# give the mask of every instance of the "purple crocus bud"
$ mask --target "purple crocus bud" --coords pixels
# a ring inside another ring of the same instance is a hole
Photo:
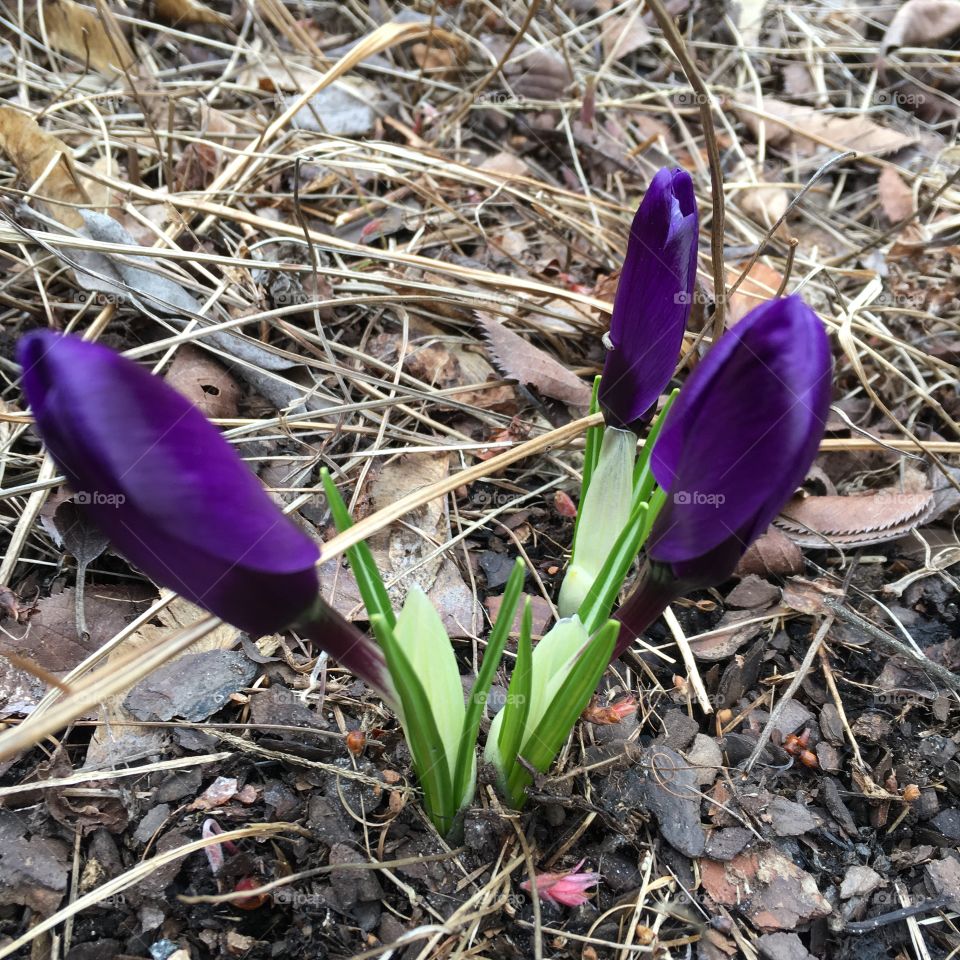
[[[802,481],[816,455],[825,427],[831,396],[831,357],[829,343],[821,322],[799,296],[791,296],[758,306],[717,342],[689,378],[670,411],[651,455],[651,468],[666,497],[646,544],[648,562],[635,591],[615,616],[626,625],[617,655],[661,613],[666,604],[694,588],[719,583],[729,577],[746,548],[761,535]]]
[[[101,345],[47,331],[35,331],[17,345],[24,390],[46,448],[76,494],[75,500],[120,553],[157,583],[175,591],[233,625],[258,636],[295,624],[348,668],[382,690],[390,688],[379,647],[320,600],[316,564],[320,553],[315,543],[281,512],[220,432],[186,398],[140,366]]]
[[[661,168],[654,177],[633,220],[625,258],[614,303],[609,336],[610,349],[606,356],[598,398],[608,425],[630,429],[643,423],[673,374],[692,300],[697,264],[698,217],[692,179],[684,170]]]

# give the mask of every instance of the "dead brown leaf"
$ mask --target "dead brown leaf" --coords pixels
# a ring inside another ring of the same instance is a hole
[[[235,418],[238,414],[239,386],[226,370],[205,352],[188,344],[179,348],[163,379],[185,396],[209,418],[216,419]]]
[[[388,583],[395,578],[402,578],[389,591],[395,610],[401,607],[409,585],[416,584],[422,588],[438,611],[450,637],[462,637],[474,634],[483,622],[480,605],[448,552],[436,555],[436,547],[450,538],[445,497],[424,504],[407,514],[402,522],[396,523],[370,537],[369,544],[378,568]],[[400,456],[379,468],[369,479],[363,504],[363,513],[376,511],[447,476],[450,468],[449,453],[418,453]],[[321,582],[333,605],[344,614],[366,618],[355,580],[349,570],[334,561],[320,566]]]
[[[111,14],[105,15],[99,10],[68,0],[46,0],[39,7],[33,26],[40,39],[45,34],[52,46],[83,64],[87,63],[98,72],[109,77],[121,74],[135,63],[133,53]]]
[[[99,715],[101,722],[95,729],[88,748],[84,766],[90,768],[98,768],[159,752],[166,733],[135,723],[137,719],[124,703],[128,692],[124,690],[101,703]],[[137,649],[149,649],[172,632],[185,628],[205,616],[205,612],[188,601],[178,597],[157,614],[161,627],[149,622],[126,639],[108,658],[107,663],[121,660]],[[175,663],[184,657],[211,650],[229,649],[233,645],[237,635],[236,629],[222,623],[189,649],[170,662]]]
[[[567,64],[561,56],[547,49],[535,49],[527,44],[521,44],[513,53],[505,65],[503,71],[512,89],[518,96],[534,100],[552,101],[564,98],[567,89],[573,79]]]
[[[0,147],[15,165],[29,189],[46,173],[37,195],[45,201],[52,215],[63,224],[75,229],[83,228],[84,222],[76,206],[89,206],[90,200],[79,180],[69,148],[57,137],[44,131],[30,116],[12,107],[0,106]]]
[[[155,9],[158,16],[162,19],[174,25],[201,24],[207,24],[219,26],[228,26],[230,22],[228,17],[214,11],[197,0],[155,0]]]
[[[803,569],[803,558],[800,548],[784,533],[772,525],[762,536],[749,547],[741,559],[735,571],[736,576],[745,577],[752,574],[760,576],[787,576],[801,573]]]
[[[479,169],[508,176],[528,176],[530,172],[529,168],[525,162],[513,153],[502,151],[484,160],[480,165]]]
[[[601,36],[604,58],[618,60],[641,48],[646,46],[652,42],[652,35],[642,19],[631,10],[611,17],[604,21]]]
[[[795,149],[800,155],[811,155],[824,146],[834,149],[855,151],[859,154],[874,154],[881,155],[895,151],[915,142],[916,137],[882,126],[862,115],[841,117],[816,108],[791,104],[767,97],[762,100],[761,110],[773,119],[759,116],[752,107],[742,104],[734,104],[734,109],[755,137],[763,127],[767,143],[774,147]]]
[[[782,593],[782,602],[789,608],[803,614],[812,615],[819,615],[828,611],[827,600],[841,600],[844,592],[825,580],[807,580],[800,577],[792,577],[785,583]]]
[[[895,223],[905,219],[911,215],[915,210],[913,191],[892,166],[885,166],[880,173],[878,180],[878,194],[883,211],[889,221]]]
[[[585,409],[589,407],[591,396],[591,388],[552,356],[505,326],[491,315],[476,310],[477,318],[483,329],[492,357],[505,374],[523,384],[534,387],[540,394],[558,400],[576,408]]]
[[[796,98],[806,97],[814,92],[816,88],[808,65],[803,62],[794,61],[785,65],[783,72],[784,89],[789,96]]]
[[[485,389],[474,389],[490,380],[499,378],[491,364],[479,351],[466,349],[463,345],[450,339],[440,327],[427,321],[412,323],[403,363],[405,371],[428,385],[441,388],[462,387],[466,389],[451,395],[459,402],[511,414],[516,413],[517,403],[514,387],[505,384]],[[389,362],[395,362],[397,351],[401,348],[402,340],[399,334],[388,333],[372,338],[370,345],[371,354]]]
[[[888,27],[881,44],[881,56],[885,57],[890,50],[899,47],[933,47],[941,40],[960,29],[960,0],[908,0],[894,16]]]
[[[118,632],[144,609],[149,599],[155,595],[153,588],[141,585],[115,586],[95,586],[87,584],[85,594],[89,636],[81,640],[77,635],[75,620],[75,589],[68,588],[40,600],[29,619],[28,628],[19,639],[0,634],[0,653],[8,649],[29,658],[39,666],[55,674],[66,673]]]
[[[850,547],[856,547],[885,542],[903,536],[930,518],[937,506],[932,491],[902,492],[894,487],[854,496],[814,496],[793,498],[774,522],[800,547],[826,548],[833,544]]]
[[[767,185],[746,188],[740,191],[737,196],[737,202],[742,210],[763,227],[770,228],[785,214],[789,204],[789,195],[784,187],[774,183]],[[760,179],[761,184],[766,182]]]
[[[772,299],[782,284],[782,274],[758,260],[751,267],[747,275],[728,301],[726,322],[729,328],[733,326],[756,307]],[[736,281],[746,264],[728,269],[728,286]]]
[[[431,43],[418,42],[410,46],[410,53],[420,69],[429,74],[435,79],[450,79],[457,75],[458,69],[458,52],[452,47],[441,47]]]

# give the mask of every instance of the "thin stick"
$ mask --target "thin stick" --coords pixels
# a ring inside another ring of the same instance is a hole
[[[713,712],[713,708],[699,672],[696,662],[682,628],[670,605],[664,610],[663,617],[680,650],[687,673],[688,680],[704,713],[709,714]]]
[[[869,634],[872,639],[892,653],[912,662],[956,692],[960,692],[960,676],[939,664],[922,655],[890,634],[878,627],[837,598],[823,597],[823,603],[833,614],[849,623],[859,627]]]
[[[448,476],[408,495],[357,522],[353,526],[334,537],[323,546],[321,564],[343,554],[349,548],[366,539],[412,510],[469,483],[494,474],[516,461],[565,443],[592,427],[602,424],[602,414],[598,413],[574,421],[521,444],[490,459]]]
[[[655,16],[668,44],[678,60],[688,82],[698,95],[698,104],[708,157],[712,192],[711,252],[714,286],[715,313],[714,320],[714,343],[724,330],[727,295],[725,283],[724,251],[725,213],[722,172],[718,144],[712,114],[712,97],[697,68],[676,25],[661,0],[647,0],[647,4]]]

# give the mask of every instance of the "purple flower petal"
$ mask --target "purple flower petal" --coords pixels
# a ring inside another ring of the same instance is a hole
[[[260,636],[299,621],[302,631],[353,672],[388,695],[392,689],[379,647],[320,600],[316,567],[318,546],[283,514],[217,429],[183,396],[139,366],[98,344],[41,330],[24,337],[18,346],[24,390],[46,447],[76,493],[76,500],[118,550],[159,585],[166,586],[239,628]]]
[[[598,397],[608,424],[630,429],[644,420],[674,372],[692,299],[696,273],[698,218],[692,180],[684,170],[664,168],[655,175],[634,218],[613,309],[609,338],[613,348],[607,353]]]
[[[817,452],[830,403],[830,346],[821,323],[799,296],[775,300],[756,308],[714,346],[690,377],[671,409],[651,457],[652,472],[668,497],[648,541],[648,553],[652,560],[671,565],[677,577],[691,582],[716,583],[728,575],[746,547],[762,533],[804,477]]]

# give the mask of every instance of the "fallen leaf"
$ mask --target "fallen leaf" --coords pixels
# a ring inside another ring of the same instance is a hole
[[[395,610],[399,610],[411,585],[418,584],[439,612],[448,634],[453,638],[473,635],[483,621],[479,603],[447,551],[439,554],[435,546],[450,539],[446,498],[441,497],[423,504],[405,515],[404,520],[374,534],[368,542],[384,581],[399,580],[388,590]],[[364,512],[378,510],[447,476],[450,468],[449,453],[416,453],[399,456],[373,472],[365,488]],[[356,582],[348,568],[332,560],[320,567],[321,584],[335,608],[345,615],[366,619]]]
[[[652,35],[642,19],[636,13],[637,7],[632,11],[618,14],[605,20],[602,29],[601,40],[605,60],[618,60],[651,43],[653,39]]]
[[[43,31],[53,47],[72,57],[81,64],[87,63],[100,73],[110,77],[121,74],[134,64],[134,55],[112,15],[106,16],[96,9],[82,5],[71,0],[46,0],[38,6],[38,12],[32,22],[33,29],[41,40],[40,17],[42,12]]]
[[[792,104],[767,97],[762,100],[761,110],[774,119],[759,116],[752,107],[742,104],[734,104],[734,110],[756,137],[762,127],[769,146],[795,150],[802,155],[812,155],[823,147],[842,150],[852,150],[860,154],[886,154],[900,149],[915,142],[916,137],[882,126],[862,115],[842,117],[811,107]]]
[[[458,402],[510,414],[515,413],[518,407],[514,387],[505,384],[485,389],[475,389],[491,379],[500,379],[493,367],[482,353],[465,349],[462,344],[451,341],[440,326],[424,321],[412,324],[403,363],[405,371],[430,386],[444,388],[465,387],[451,396]],[[380,359],[394,362],[403,342],[399,335],[390,333],[373,338],[370,345],[371,353]]]
[[[785,65],[783,72],[784,91],[790,96],[796,98],[806,97],[814,92],[816,88],[811,73],[810,67],[804,62],[794,61]]]
[[[740,208],[762,226],[769,229],[785,214],[789,204],[789,196],[785,188],[776,184],[745,188],[738,193],[737,200]],[[760,179],[761,184],[766,182]]]
[[[41,176],[47,174],[37,194],[47,204],[53,217],[72,229],[83,229],[84,221],[76,206],[87,206],[91,201],[80,183],[69,148],[57,137],[42,130],[33,118],[12,107],[0,106],[0,147],[9,157],[28,186],[32,187]]]
[[[759,930],[766,932],[794,929],[815,919],[828,916],[832,911],[830,903],[819,893],[815,879],[778,850],[771,848],[743,853],[726,863],[700,859],[701,880],[705,891],[715,903],[733,909],[747,917]]]
[[[878,194],[883,211],[888,220],[893,223],[903,220],[912,215],[915,208],[913,191],[910,187],[892,166],[884,166],[878,178]]]
[[[728,327],[732,327],[756,307],[772,299],[782,283],[782,274],[758,260],[751,267],[747,275],[728,301],[726,323]],[[728,286],[735,282],[746,263],[728,269]]]
[[[97,789],[100,784],[79,781],[71,785],[72,789],[59,786],[48,787],[40,794],[47,811],[54,820],[74,832],[88,833],[98,828],[104,828],[112,833],[122,833],[129,824],[129,813],[121,796]],[[38,764],[34,776],[37,782],[68,777],[76,773],[65,747],[60,747],[51,758]]]
[[[567,89],[573,78],[566,62],[561,56],[547,49],[534,48],[528,44],[521,44],[513,53],[503,68],[503,72],[507,79],[512,90],[519,96],[527,99],[549,101],[561,100],[565,98]],[[492,45],[487,46],[493,52]]]
[[[960,0],[909,0],[896,12],[888,27],[881,43],[880,52],[881,57],[885,57],[892,49],[899,47],[933,47],[939,41],[960,30]]]
[[[767,611],[762,619],[757,610],[728,610],[723,615],[718,625],[703,638],[691,638],[689,644],[691,651],[698,660],[712,662],[724,660],[734,654],[738,649],[761,633],[769,630],[771,622],[765,617],[775,617],[776,610]],[[756,621],[746,623],[742,621]]]
[[[936,508],[936,501],[932,491],[915,492],[901,492],[894,487],[854,496],[822,496],[794,497],[773,522],[800,547],[828,548],[832,545],[855,547],[877,544],[901,537],[931,518]]]
[[[379,91],[371,84],[348,84],[342,80],[323,88],[294,114],[290,124],[298,129],[320,132],[333,136],[362,137],[372,133],[377,117],[375,106],[380,100]]]
[[[746,575],[740,582],[725,598],[725,602],[728,607],[753,610],[765,607],[777,601],[780,596],[780,588],[756,575]]]
[[[479,169],[508,176],[528,176],[530,172],[529,168],[525,162],[514,154],[509,152],[502,151],[486,159],[480,164]]]
[[[86,597],[90,634],[85,640],[78,639],[75,626],[75,590],[68,588],[40,600],[29,619],[29,629],[19,638],[0,633],[0,653],[8,650],[27,657],[44,669],[56,674],[66,673],[116,634],[145,609],[148,602],[155,594],[153,587],[132,584],[125,586],[87,586]]]
[[[785,606],[798,612],[810,615],[817,615],[827,612],[828,608],[826,604],[826,600],[841,600],[844,592],[825,580],[807,580],[800,577],[792,577],[785,583],[782,593],[782,601]]]
[[[493,358],[506,375],[536,389],[540,394],[584,410],[590,406],[591,389],[588,385],[552,356],[505,326],[493,317],[480,311],[475,311],[488,343],[488,347]]]
[[[456,76],[458,63],[458,51],[451,47],[439,46],[435,44],[419,42],[411,45],[410,54],[420,69],[429,74],[434,79],[449,80]]]
[[[164,732],[144,727],[136,722],[138,718],[125,704],[126,690],[107,699],[100,707],[99,716],[100,722],[94,729],[84,762],[85,768],[101,768],[159,752],[165,737]],[[138,649],[148,649],[173,632],[189,626],[207,615],[202,610],[183,598],[177,597],[159,612],[157,617],[161,625],[148,623],[126,638],[111,654],[106,662],[119,661]],[[238,630],[226,624],[221,624],[187,650],[168,663],[177,664],[181,658],[203,651],[228,649],[234,645]],[[162,591],[163,596],[168,596],[170,591]]]
[[[197,0],[155,0],[155,10],[158,16],[173,25],[206,24],[221,26],[228,26],[230,22],[229,18],[211,9]]]
[[[188,344],[180,347],[164,377],[165,381],[185,396],[209,418],[215,419],[237,418],[240,389],[237,383],[223,367],[206,352]]]
[[[763,535],[748,548],[739,562],[735,571],[736,576],[743,577],[753,574],[760,576],[785,576],[802,572],[803,568],[803,558],[799,547],[784,533],[772,525]]]

